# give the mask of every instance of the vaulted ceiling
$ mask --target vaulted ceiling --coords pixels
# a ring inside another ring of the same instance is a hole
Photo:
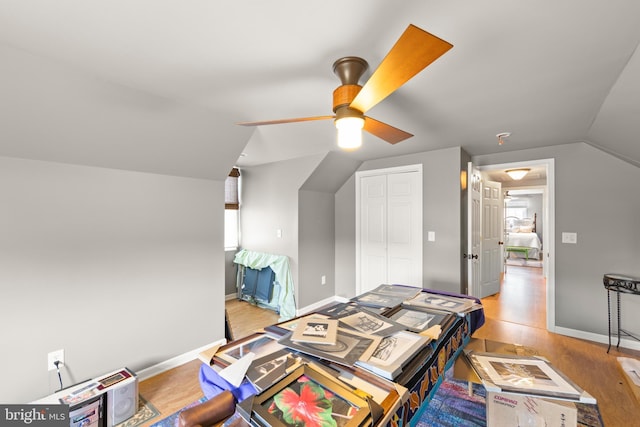
[[[366,80],[410,23],[454,44],[452,49],[367,113],[372,117],[416,135],[394,146],[367,134],[362,149],[345,154],[356,161],[458,146],[475,155],[584,141],[640,166],[640,53],[640,2],[633,0],[512,1],[412,0],[398,2],[375,0],[305,2],[290,0],[182,1],[178,0],[8,1],[0,3],[0,155],[220,180],[232,164],[250,165],[339,150],[335,144],[335,129],[331,120],[247,128],[234,124],[239,122],[332,114],[332,92],[340,83],[332,71],[333,61],[344,56],[361,56],[371,65],[362,80]],[[497,143],[496,133],[511,132],[503,145]]]

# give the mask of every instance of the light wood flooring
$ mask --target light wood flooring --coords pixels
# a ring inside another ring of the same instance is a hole
[[[475,333],[474,337],[519,344],[537,349],[540,354],[545,356],[561,371],[597,399],[604,423],[608,427],[640,425],[640,403],[632,393],[618,366],[617,356],[640,358],[640,352],[623,349],[617,351],[614,347],[608,355],[606,345],[551,333],[546,330],[546,306],[545,283],[539,268],[510,266],[501,285],[501,293],[483,299],[486,323]],[[139,390],[141,395],[161,411],[161,415],[149,421],[146,426],[154,423],[203,396],[197,379],[201,362],[193,361],[141,382]],[[245,302],[232,300],[226,303],[233,335],[237,339],[247,335],[269,324],[277,322],[278,315],[271,311],[259,309]]]

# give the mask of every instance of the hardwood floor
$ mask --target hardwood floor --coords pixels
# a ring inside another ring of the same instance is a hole
[[[139,393],[157,409],[161,414],[140,426],[149,426],[155,423],[203,397],[199,381],[199,371],[202,364],[201,360],[195,360],[143,381],[139,385]],[[230,300],[225,303],[233,338],[238,339],[246,336],[268,325],[277,323],[279,316],[273,311],[259,308],[241,300]]]
[[[501,286],[501,293],[482,299],[487,323],[475,333],[474,337],[519,344],[536,349],[542,355],[577,384],[596,398],[605,426],[623,426],[634,425],[631,419],[640,424],[640,403],[633,394],[618,365],[617,356],[640,358],[640,352],[631,350],[622,349],[618,351],[614,348],[607,354],[607,345],[551,333],[546,330],[546,288],[544,279],[540,268],[509,266]]]
[[[499,294],[483,299],[486,323],[475,333],[474,337],[519,344],[533,348],[546,357],[561,371],[596,398],[605,424],[612,427],[633,425],[640,420],[640,402],[636,399],[618,366],[617,356],[640,358],[640,352],[623,349],[617,351],[614,347],[608,355],[606,345],[551,333],[546,330],[546,305],[545,284],[539,268],[509,266]],[[196,360],[141,382],[139,389],[141,395],[161,411],[161,415],[143,425],[149,426],[203,396],[197,376],[202,362]],[[236,340],[270,324],[277,322],[278,315],[272,311],[259,309],[245,302],[233,300],[226,303],[233,335]]]

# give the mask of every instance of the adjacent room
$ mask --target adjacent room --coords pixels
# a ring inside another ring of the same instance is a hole
[[[191,406],[203,409],[221,389],[209,388],[205,373],[235,364],[230,344],[267,331],[284,343],[296,327],[288,323],[310,315],[324,316],[323,333],[374,294],[419,290],[365,313],[368,328],[388,322],[405,342],[407,359],[383,366],[371,358],[384,352],[392,334],[351,338],[362,354],[345,353],[324,368],[352,360],[347,369],[372,388],[362,393],[383,408],[356,412],[371,425],[429,425],[443,393],[454,390],[454,368],[476,344],[496,343],[547,358],[581,393],[574,413],[613,427],[640,417],[640,395],[622,362],[640,360],[640,243],[640,144],[640,25],[640,3],[631,0],[538,2],[408,0],[398,4],[380,0],[303,3],[291,0],[215,2],[35,0],[0,4],[0,242],[1,406],[65,401],[80,412],[96,407],[104,409],[91,426],[164,426]],[[452,305],[434,318],[440,332],[395,324],[411,314],[410,300],[432,294]],[[466,388],[456,396],[463,403],[476,396],[479,411],[464,416],[487,426],[488,388],[479,382],[467,400]],[[299,350],[278,360],[308,373],[322,357]],[[407,395],[379,392],[396,379]],[[269,404],[250,410],[265,426]],[[227,402],[232,411],[242,399],[236,393]],[[325,388],[345,386],[323,378]],[[214,348],[208,364],[201,359]],[[126,391],[120,401],[114,390]]]

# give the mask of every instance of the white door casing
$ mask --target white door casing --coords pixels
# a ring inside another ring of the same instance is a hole
[[[478,260],[481,249],[481,240],[480,236],[481,228],[481,176],[479,170],[473,167],[472,162],[468,162],[467,173],[468,180],[467,187],[468,194],[467,237],[467,252],[464,256],[468,265],[468,287],[467,291],[469,295],[478,297],[480,291],[481,265]]]
[[[383,284],[404,284],[422,287],[422,169],[420,164],[412,166],[360,172],[356,173],[356,217],[358,222],[356,226],[356,294],[360,294]]]

